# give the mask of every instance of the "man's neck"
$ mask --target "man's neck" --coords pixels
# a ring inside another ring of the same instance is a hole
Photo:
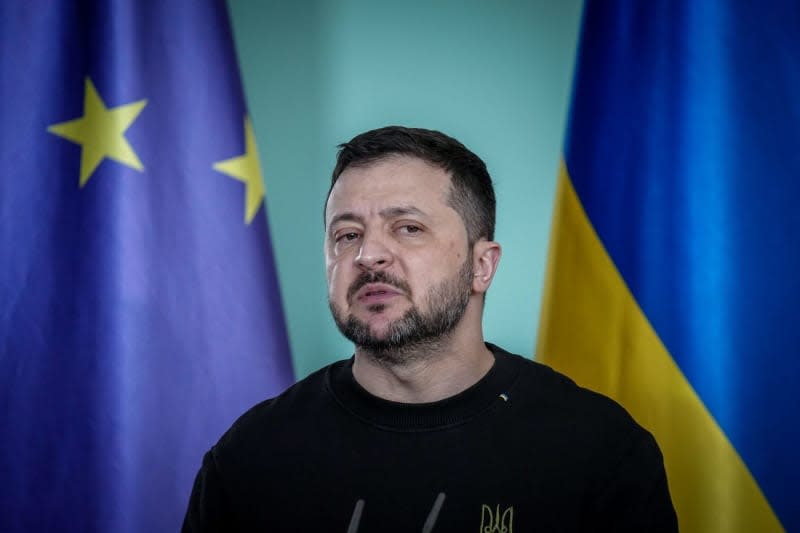
[[[366,351],[357,348],[353,368],[354,377],[361,386],[373,395],[392,401],[404,403],[427,403],[437,401],[457,394],[473,385],[487,373],[494,363],[494,356],[483,342],[482,335],[478,333],[477,338],[471,335],[464,339],[459,339],[458,335],[432,343],[410,347],[404,358],[402,352],[392,358],[395,362],[391,363],[385,358],[378,358]]]

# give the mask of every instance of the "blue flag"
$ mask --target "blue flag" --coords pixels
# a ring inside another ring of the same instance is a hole
[[[15,1],[0,3],[0,259],[0,531],[154,532],[179,530],[202,455],[246,407],[278,393],[292,381],[291,364],[264,206],[264,193],[254,136],[244,99],[224,0],[102,1]]]
[[[794,0],[740,2],[725,0],[588,0],[585,7],[570,119],[561,173],[537,356],[589,387],[613,396],[655,435],[663,451],[671,491],[683,533],[800,531],[800,509],[798,505],[800,425],[797,420],[800,394],[800,210],[800,4]]]

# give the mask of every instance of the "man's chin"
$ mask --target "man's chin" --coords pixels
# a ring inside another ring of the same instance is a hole
[[[372,334],[378,336],[385,336],[390,329],[391,325],[403,319],[404,315],[403,311],[392,309],[390,310],[386,309],[379,312],[364,312],[354,313],[351,315],[353,319],[367,327]]]
[[[385,322],[377,324],[368,322],[365,322],[369,336],[373,341],[381,343],[386,341],[390,337],[389,333],[391,324],[390,322]]]
[[[356,316],[352,316],[340,329],[345,336],[359,346],[374,349],[384,349],[392,345],[392,327],[394,321],[383,318],[378,319],[374,316],[364,320]]]

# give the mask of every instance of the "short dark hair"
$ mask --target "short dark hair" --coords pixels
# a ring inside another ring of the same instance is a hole
[[[448,203],[463,219],[467,232],[470,246],[482,238],[494,240],[496,201],[491,178],[483,161],[460,142],[438,131],[398,126],[387,126],[360,134],[349,141],[340,145],[326,203],[336,182],[344,170],[351,166],[365,166],[396,155],[404,155],[418,158],[444,170],[451,176],[451,186]]]

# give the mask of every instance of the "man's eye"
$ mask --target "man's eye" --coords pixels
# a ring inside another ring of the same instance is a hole
[[[356,240],[359,236],[359,234],[355,232],[348,232],[340,235],[336,240],[339,242],[350,242]]]
[[[419,226],[413,225],[405,225],[400,227],[401,231],[407,234],[415,234],[421,232],[422,230]]]

